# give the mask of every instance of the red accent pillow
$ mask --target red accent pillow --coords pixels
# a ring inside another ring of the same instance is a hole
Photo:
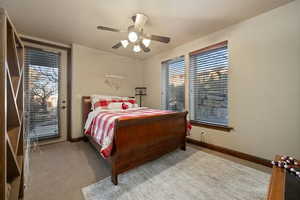
[[[127,101],[132,104],[136,104],[136,101],[133,99]]]
[[[94,107],[96,108],[101,107],[107,107],[109,105],[109,101],[105,100],[100,100],[102,101],[97,101],[99,102],[95,103]]]
[[[122,109],[125,110],[129,108],[129,106],[127,104],[123,103],[122,104]]]

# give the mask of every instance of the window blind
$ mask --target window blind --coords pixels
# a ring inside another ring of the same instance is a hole
[[[185,92],[185,69],[184,58],[182,55],[181,57],[163,62],[162,65],[163,76],[162,79],[163,86],[162,91],[162,101],[164,109],[177,111],[181,111],[184,110],[185,100],[184,96]]]
[[[26,126],[26,131],[27,137],[35,139],[41,139],[57,137],[59,136],[59,114],[58,107],[59,93],[60,67],[60,54],[39,49],[26,47],[25,52],[25,65],[24,74],[25,96]]]
[[[202,123],[206,123],[220,125],[228,125],[228,53],[227,42],[224,42],[217,44],[198,51],[194,52],[190,54],[190,73],[189,77],[190,83],[190,116],[191,120]]]

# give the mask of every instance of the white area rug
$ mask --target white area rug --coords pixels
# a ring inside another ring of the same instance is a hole
[[[192,148],[187,147],[187,151],[183,151],[179,150],[161,157],[161,158],[119,175],[119,186],[114,186],[111,182],[110,176],[96,183],[83,188],[82,191],[86,200],[264,200],[266,196],[270,175],[254,169],[221,158]]]

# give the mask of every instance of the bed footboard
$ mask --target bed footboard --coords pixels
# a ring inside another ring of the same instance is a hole
[[[117,120],[115,131],[114,146],[111,159],[112,169],[112,181],[116,186],[118,183],[117,176],[121,173],[138,166],[148,161],[153,160],[161,156],[178,148],[185,150],[186,131],[187,123],[186,118],[187,112],[177,112],[164,115],[146,117],[135,119],[125,119]]]

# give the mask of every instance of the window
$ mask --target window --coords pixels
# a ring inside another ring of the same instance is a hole
[[[228,56],[227,41],[225,41],[197,51],[190,53],[190,79],[190,117],[193,122],[206,124],[210,124],[224,126],[228,126]]]
[[[185,73],[184,58],[182,55],[181,57],[163,62],[162,65],[162,107],[167,110],[182,111],[184,110],[185,100],[185,82]]]

